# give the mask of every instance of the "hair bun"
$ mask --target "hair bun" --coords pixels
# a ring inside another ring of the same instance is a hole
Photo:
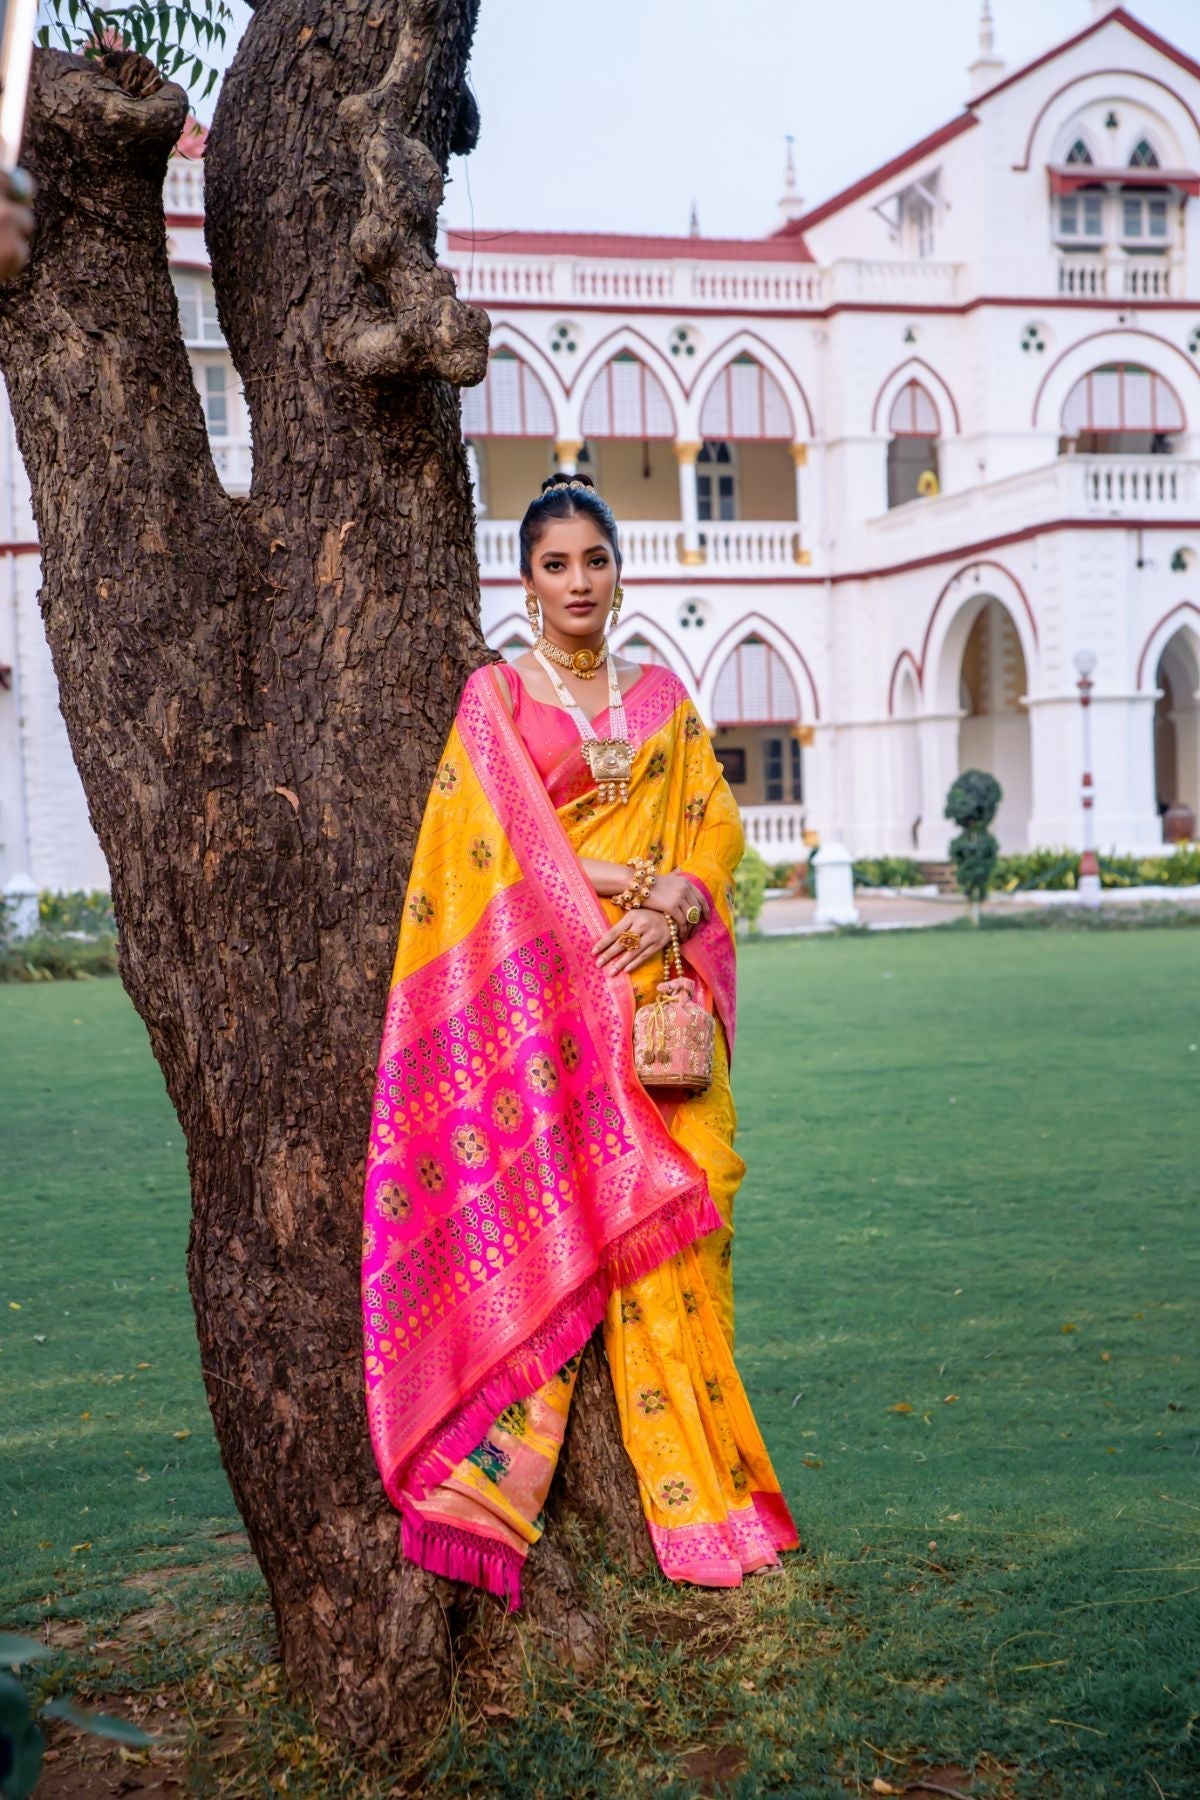
[[[544,494],[556,487],[572,484],[585,486],[595,491],[595,484],[591,477],[584,473],[571,474],[559,469],[544,479],[541,485],[541,493]]]

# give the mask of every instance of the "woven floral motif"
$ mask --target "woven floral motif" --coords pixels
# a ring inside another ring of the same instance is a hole
[[[478,1168],[487,1160],[489,1152],[488,1142],[482,1131],[475,1126],[463,1126],[456,1128],[450,1135],[450,1144],[454,1157],[459,1163],[468,1168]]]
[[[487,668],[470,677],[431,790],[404,903],[371,1112],[362,1233],[363,1354],[372,1441],[387,1493],[400,1513],[404,1553],[428,1568],[518,1599],[521,1560],[536,1539],[585,1344],[602,1317],[605,1347],[656,1553],[669,1576],[729,1586],[796,1538],[731,1360],[732,1315],[719,1247],[742,1163],[731,1150],[732,1112],[725,1061],[708,1095],[678,1095],[660,1109],[633,1072],[632,999],[652,993],[658,971],[618,982],[596,965],[591,946],[618,913],[589,889],[578,858],[648,855],[657,868],[682,869],[703,895],[709,914],[686,941],[685,959],[731,1043],[734,1023],[734,939],[727,893],[743,842],[735,803],[687,695],[670,671],[655,671],[630,698],[626,719],[639,751],[627,807],[598,807],[582,757],[564,756],[543,783]],[[661,1360],[681,1330],[689,1337],[686,1368]]]
[[[506,1087],[497,1091],[493,1098],[491,1112],[492,1121],[501,1130],[507,1133],[515,1131],[520,1125],[525,1115],[525,1107],[516,1091]]]

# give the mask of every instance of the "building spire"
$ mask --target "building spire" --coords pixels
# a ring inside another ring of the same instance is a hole
[[[691,205],[689,224],[689,237],[698,238],[701,234],[697,203],[694,198]]]
[[[794,136],[788,134],[785,138],[785,175],[784,192],[779,202],[781,220],[785,224],[802,215],[805,205],[804,199],[797,191],[795,156],[794,152],[795,140]]]
[[[995,55],[995,31],[990,0],[982,0],[978,37],[978,53],[974,61],[968,65],[972,98],[981,93],[994,84],[1002,75],[1006,66],[1005,61]]]

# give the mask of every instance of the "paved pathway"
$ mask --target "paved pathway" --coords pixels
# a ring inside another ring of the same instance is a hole
[[[855,896],[861,923],[872,929],[917,928],[947,923],[967,916],[967,904],[954,896],[862,895]],[[816,932],[815,901],[808,899],[778,898],[765,901],[759,923],[762,935],[788,935]],[[1169,890],[1143,890],[1136,894],[1113,890],[1104,895],[1105,906],[1144,903],[1200,905],[1200,887]],[[983,909],[987,914],[1011,916],[1014,910],[1034,910],[1053,903],[1072,904],[1075,896],[1057,895],[1036,898],[1009,896],[987,902]]]

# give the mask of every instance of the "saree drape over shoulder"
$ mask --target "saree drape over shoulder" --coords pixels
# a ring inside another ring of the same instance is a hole
[[[601,1320],[624,1433],[657,1556],[668,1577],[728,1586],[799,1542],[732,1359],[731,1206],[744,1166],[733,1148],[735,1118],[728,1077],[735,999],[732,875],[744,847],[738,811],[691,698],[672,673],[651,667],[629,692],[625,711],[637,750],[628,804],[601,805],[576,739],[539,769],[500,692],[511,671],[480,669],[468,681],[427,804],[404,904],[379,1058],[366,1176],[362,1284],[368,1412],[375,1454],[411,1560],[519,1601],[521,1562],[538,1537],[583,1345]],[[657,1101],[633,1071],[634,1006],[654,992],[660,963],[615,978],[597,967],[591,946],[621,913],[591,890],[579,857],[624,861],[636,854],[687,872],[711,899],[711,915],[684,944],[684,956],[718,1022],[715,1079],[703,1094]]]

